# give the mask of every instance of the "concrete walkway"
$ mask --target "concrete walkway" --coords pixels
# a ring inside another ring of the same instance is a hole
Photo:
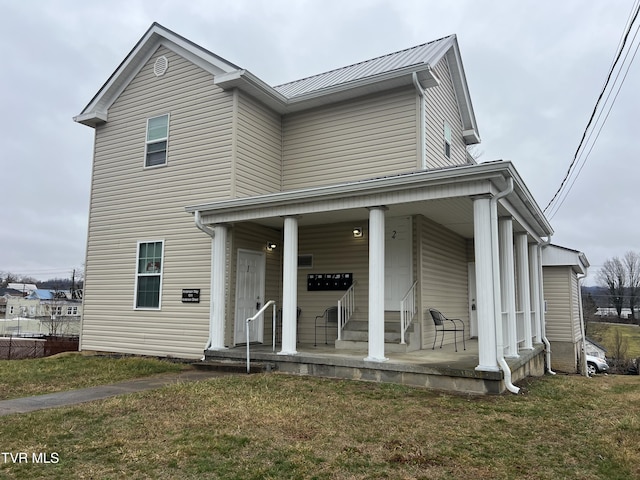
[[[211,378],[230,374],[232,373],[210,370],[193,370],[174,374],[164,374],[112,384],[21,398],[0,401],[0,416],[22,413],[26,413],[40,410],[74,405],[124,394],[156,389],[172,384],[205,380]]]

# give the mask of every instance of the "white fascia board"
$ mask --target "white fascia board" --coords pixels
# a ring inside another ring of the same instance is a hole
[[[408,174],[318,187],[246,197],[224,200],[207,204],[185,207],[187,212],[192,213],[199,211],[203,213],[210,211],[232,209],[240,209],[260,205],[264,207],[291,204],[303,201],[325,200],[331,198],[342,198],[363,195],[377,194],[389,191],[394,191],[411,188],[418,184],[425,186],[431,184],[460,182],[469,174],[476,176],[475,172],[469,172],[471,168],[483,167],[482,171],[487,170],[484,165],[464,166],[433,171],[424,171]],[[493,163],[489,169],[493,171]],[[496,176],[492,171],[490,176]]]
[[[310,213],[387,204],[389,205],[428,200],[496,193],[505,188],[509,177],[514,178],[514,191],[499,202],[525,228],[537,242],[542,243],[542,237],[551,235],[553,230],[510,162],[497,161],[488,163],[419,172],[375,179],[283,192],[279,192],[252,197],[245,197],[186,207],[188,213],[200,212],[205,223],[223,223],[287,215],[299,215]]]
[[[447,57],[454,86],[457,101],[463,122],[463,127],[465,131],[474,133],[465,134],[466,144],[475,143],[480,143],[480,137],[468,87],[468,86],[459,48],[457,38],[453,37],[451,47],[447,52]],[[477,141],[468,141],[477,139]]]
[[[214,75],[224,72],[235,70],[239,67],[222,59],[182,37],[159,25],[154,23],[148,30],[80,114],[73,118],[91,118],[86,116],[95,115],[98,119],[100,113],[105,113],[126,87],[139,72],[159,47],[163,45]],[[95,126],[85,121],[80,123]]]
[[[96,126],[107,122],[108,118],[108,112],[94,111],[87,113],[78,115],[73,117],[73,121],[92,127],[96,127]]]
[[[329,87],[291,98],[286,97],[247,70],[237,70],[229,73],[216,76],[214,83],[225,90],[238,88],[255,97],[278,112],[282,114],[298,111],[322,105],[341,101],[375,92],[412,84],[412,74],[417,73],[420,82],[425,89],[439,85],[440,81],[433,73],[429,64],[418,64],[373,76]]]

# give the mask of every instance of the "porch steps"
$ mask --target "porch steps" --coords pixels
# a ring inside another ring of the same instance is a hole
[[[402,353],[419,350],[420,348],[420,329],[417,323],[413,322],[405,334],[405,340],[406,344],[400,344],[401,338],[399,312],[385,312],[385,351],[397,353]],[[368,349],[368,321],[350,321],[346,325],[343,331],[341,340],[336,340],[335,349]]]
[[[203,361],[190,363],[195,369],[208,370],[231,373],[247,373],[246,361],[236,360],[215,360],[210,358],[206,358]],[[275,364],[267,362],[250,362],[250,369],[249,373],[257,373],[270,372],[275,370]]]

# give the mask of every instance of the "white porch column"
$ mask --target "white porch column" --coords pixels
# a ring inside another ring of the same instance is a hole
[[[282,329],[282,348],[279,354],[286,355],[297,354],[296,346],[297,332],[297,269],[298,247],[298,221],[296,217],[284,217],[284,224],[283,276]]]
[[[499,324],[506,328],[503,329],[502,344],[503,351],[498,345],[498,350],[504,352],[505,356],[514,358],[518,356],[518,346],[516,326],[515,278],[515,273],[513,225],[513,221],[511,217],[503,217],[499,219],[499,229],[500,271],[501,295],[501,312],[506,314],[506,320],[502,314]]]
[[[474,236],[475,258],[478,335],[479,363],[475,370],[498,371],[496,344],[496,314],[495,310],[492,239],[491,204],[491,198],[487,197],[477,197],[473,199],[474,215]]]
[[[536,343],[542,343],[542,333],[541,329],[542,319],[542,311],[544,308],[544,303],[542,297],[541,283],[542,279],[539,273],[538,256],[539,247],[536,243],[529,246],[529,266],[531,282],[531,300],[534,310],[532,331],[533,337],[533,341]]]
[[[226,248],[228,227],[225,225],[216,225],[213,227],[214,235],[212,242],[211,265],[211,294],[210,317],[210,350],[225,350],[225,344],[226,301],[225,297],[226,277]]]
[[[370,207],[369,214],[369,294],[368,349],[368,356],[364,359],[368,361],[383,362],[387,360],[384,355],[384,300],[385,284],[384,280],[385,272],[385,207]]]
[[[522,313],[523,317],[523,321],[524,349],[530,350],[533,349],[532,339],[531,314],[532,309],[531,307],[529,262],[528,253],[528,239],[526,233],[520,233],[516,235],[516,247],[518,291],[518,301],[519,309]]]

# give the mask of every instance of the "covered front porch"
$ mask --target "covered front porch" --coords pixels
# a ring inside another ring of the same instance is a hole
[[[388,359],[385,363],[365,361],[366,349],[345,349],[337,350],[331,345],[300,344],[296,355],[281,355],[269,345],[251,345],[249,364],[260,364],[265,370],[293,374],[397,384],[474,394],[498,394],[506,390],[503,371],[484,371],[476,369],[478,361],[478,343],[476,339],[467,340],[467,349],[455,351],[452,343],[441,348],[421,350],[406,353],[392,352],[386,354]],[[512,382],[516,382],[528,376],[538,376],[544,374],[544,346],[538,343],[533,349],[521,350],[519,356],[508,359],[512,375]],[[222,362],[247,363],[246,345],[224,350],[207,350],[203,362],[218,365]]]
[[[545,339],[540,251],[551,229],[510,162],[493,163],[411,173],[377,179],[221,201],[186,208],[194,214],[196,226],[212,237],[210,337],[206,349],[207,357],[232,357],[237,346],[248,343],[269,343],[277,333],[263,320],[244,323],[270,299],[278,304],[279,330],[278,351],[257,351],[276,361],[279,369],[294,373],[351,372],[350,377],[380,378],[381,372],[395,372],[389,376],[422,378],[408,383],[437,387],[437,376],[429,365],[435,365],[439,371],[459,371],[451,378],[464,378],[478,385],[460,390],[486,392],[518,389],[511,383],[519,378],[508,362],[515,364],[516,372],[538,373]],[[463,319],[467,339],[474,338],[475,350],[458,355],[456,360],[468,359],[464,367],[442,366],[431,348],[435,329],[428,313],[433,306],[448,316]],[[317,347],[305,348],[318,332],[314,318],[330,305],[337,306],[336,333],[319,361]],[[317,272],[339,274],[338,283],[355,273],[345,292],[315,292],[310,283]],[[395,348],[406,339],[389,340],[389,321],[401,324],[400,336],[405,335],[405,326],[413,326],[412,350]],[[341,338],[346,322],[362,322],[364,337]],[[314,269],[304,270],[300,258],[310,251]],[[358,292],[353,301],[347,294],[356,281]],[[492,388],[483,384],[490,379]]]

